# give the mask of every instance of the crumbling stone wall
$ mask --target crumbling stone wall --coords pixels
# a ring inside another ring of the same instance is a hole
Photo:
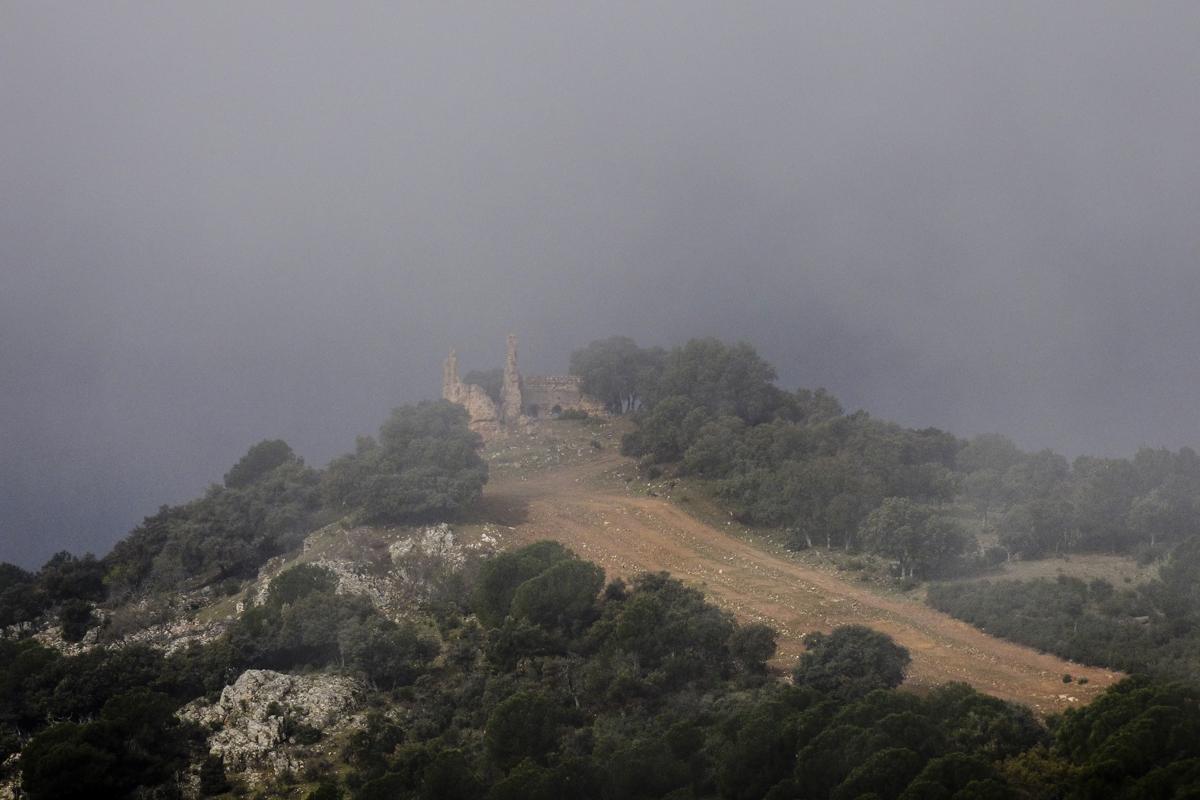
[[[544,417],[552,415],[555,411],[582,410],[592,415],[605,415],[605,409],[603,404],[583,393],[579,376],[531,376],[523,378],[521,386],[524,410],[527,415]]]
[[[443,379],[443,398],[465,407],[470,417],[470,428],[486,437],[497,435],[501,428],[501,411],[483,388],[477,385],[464,383],[459,376],[456,352],[452,349],[444,364]]]
[[[500,402],[495,403],[482,387],[464,383],[459,377],[456,351],[452,350],[444,363],[443,376],[443,398],[464,406],[470,415],[472,429],[488,438],[528,422],[530,418],[552,416],[556,411],[581,410],[593,415],[602,416],[606,413],[603,404],[582,392],[578,376],[523,376],[519,373],[517,342],[516,336],[510,334],[507,338],[506,356]]]

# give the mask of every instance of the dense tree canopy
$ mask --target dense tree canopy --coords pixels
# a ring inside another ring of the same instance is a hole
[[[863,546],[894,558],[906,574],[942,568],[970,549],[968,540],[942,519],[941,505],[954,499],[960,487],[955,460],[964,443],[939,429],[911,430],[876,420],[863,412],[843,416],[839,402],[823,389],[786,392],[775,386],[775,370],[747,344],[729,345],[713,339],[694,340],[665,354],[661,373],[643,397],[643,406],[635,417],[638,428],[624,439],[622,449],[655,469],[660,465],[710,482],[713,493],[744,521],[789,529],[794,546]],[[919,504],[925,517],[915,536],[924,540],[900,545],[887,536],[859,536],[869,514],[891,497]],[[596,343],[595,351],[609,352]]]
[[[551,541],[542,541],[531,545],[502,553],[485,563],[481,569],[472,599],[473,609],[483,624],[494,627],[500,625],[508,615],[518,589],[524,584],[540,575],[556,564],[573,559],[573,554],[559,543]]]
[[[168,781],[187,764],[192,742],[200,733],[188,728],[175,718],[171,698],[142,688],[112,697],[102,708],[97,719],[82,723],[66,722],[53,725],[34,737],[22,752],[22,786],[32,800],[57,800],[61,798],[126,798],[138,787],[155,787]]]
[[[1065,576],[1052,580],[962,582],[930,586],[928,597],[932,606],[972,623],[995,635],[1021,642],[1085,663],[1200,683],[1200,578],[1200,539],[1193,538],[1177,548],[1161,571],[1160,578],[1132,588],[1117,588],[1103,579],[1089,582]]]
[[[240,668],[264,668],[280,670],[321,667],[337,663],[360,673],[374,684],[389,688],[409,683],[421,673],[437,650],[430,637],[411,624],[398,624],[382,616],[373,604],[363,596],[338,594],[336,577],[320,566],[302,565],[285,571],[270,581],[265,604],[249,608],[226,634],[230,662]]]
[[[805,637],[806,650],[794,672],[794,680],[797,685],[811,687],[833,697],[847,699],[863,696],[875,689],[889,689],[900,685],[911,659],[907,650],[896,644],[887,636],[864,626],[844,626],[830,634],[812,633]]]
[[[581,389],[588,394],[602,401],[610,413],[621,414],[636,410],[656,384],[666,354],[659,348],[642,349],[628,337],[615,336],[601,341],[595,341],[583,348],[572,353],[570,360],[570,373],[582,377]]]
[[[918,694],[893,690],[902,678],[908,654],[883,635],[862,627],[811,636],[794,686],[761,679],[735,668],[730,656],[741,629],[693,591],[662,575],[647,575],[597,596],[595,622],[549,647],[540,637],[511,638],[512,616],[487,635],[504,638],[517,653],[484,647],[481,671],[442,677],[423,702],[449,712],[420,733],[382,723],[357,739],[346,754],[361,771],[349,780],[358,799],[391,796],[521,798],[661,798],[665,797],[778,798],[976,798],[1177,796],[1198,784],[1189,764],[1200,752],[1200,740],[1191,737],[1197,708],[1187,691],[1159,684],[1121,684],[1101,714],[1073,710],[1047,730],[1024,708],[982,695],[960,683]],[[1150,746],[1137,743],[1151,720],[1163,736]],[[1138,752],[1118,769],[1105,765],[1123,747]],[[575,563],[569,556],[544,569]]]
[[[69,641],[79,641],[96,620],[92,612],[92,605],[106,596],[104,580],[105,566],[90,553],[78,558],[65,550],[54,555],[34,574],[12,564],[0,563],[0,629],[9,626],[29,626],[45,615],[52,613],[56,616],[64,636]]]
[[[360,438],[356,452],[330,462],[323,480],[325,496],[334,508],[355,513],[361,523],[388,524],[437,520],[454,517],[479,498],[487,476],[487,467],[478,452],[483,443],[479,435],[468,428],[468,415],[461,406],[443,400],[396,408],[381,428],[378,439]]]
[[[919,505],[905,498],[890,497],[869,514],[860,527],[860,537],[865,548],[896,561],[902,574],[912,576],[919,573],[923,576],[944,571],[964,550],[968,543],[967,536],[958,525],[938,513],[936,508]]]
[[[224,485],[228,488],[241,488],[258,480],[283,464],[299,460],[288,444],[282,440],[264,440],[252,446],[249,450],[231,469],[224,477]]]
[[[204,585],[232,577],[243,578],[254,574],[260,564],[272,556],[296,547],[312,529],[320,509],[319,474],[295,458],[285,461],[238,488],[213,485],[203,498],[179,507],[165,507],[132,532],[104,559],[110,585],[118,592],[144,588],[161,589]]]
[[[994,563],[995,558],[1033,558],[1079,550],[1134,553],[1143,558],[1159,558],[1172,546],[1200,532],[1200,457],[1187,447],[1177,452],[1144,448],[1131,459],[1081,457],[1072,462],[1049,450],[1027,453],[1001,434],[983,434],[965,442],[937,428],[907,429],[860,412],[845,415],[836,399],[821,389],[786,392],[775,385],[776,371],[749,346],[703,338],[672,349],[663,355],[659,374],[641,384],[635,430],[625,437],[621,448],[654,474],[665,470],[703,480],[708,490],[744,522],[788,529],[793,547],[859,547],[895,560],[902,575],[929,575]],[[605,364],[605,375],[630,374],[641,350],[630,340],[596,341],[578,353],[581,362]],[[952,519],[961,513],[960,500],[974,508],[997,549],[985,555]],[[878,525],[900,508],[915,510],[920,524]]]
[[[15,565],[7,563],[0,563],[0,628],[31,621],[41,613],[44,607],[43,599],[38,596],[35,584],[35,575]]]
[[[774,385],[776,372],[750,345],[743,342],[730,345],[715,339],[697,339],[668,351],[663,364],[662,371],[653,385],[649,405],[653,406],[669,398],[686,398],[692,407],[704,409],[711,416],[737,416],[751,425],[769,421],[786,409],[791,410],[788,395]]]
[[[397,408],[381,428],[378,439],[360,438],[357,452],[335,460],[324,473],[308,468],[283,440],[264,440],[254,445],[203,497],[179,506],[164,506],[119,542],[103,560],[58,552],[35,574],[12,565],[0,564],[0,627],[32,623],[48,615],[58,618],[68,639],[77,640],[98,620],[90,605],[107,600],[120,601],[139,593],[196,588],[251,577],[267,559],[297,547],[314,528],[347,513],[364,522],[388,523],[442,519],[462,511],[479,497],[488,472],[478,452],[481,439],[468,428],[464,409],[441,401]]]
[[[1200,786],[1200,703],[1193,690],[1140,678],[1120,684],[1087,708],[1071,711],[1045,727],[1026,710],[954,683],[919,694],[896,690],[909,661],[907,652],[881,633],[858,626],[809,635],[792,684],[779,681],[764,668],[774,651],[774,633],[761,625],[740,626],[701,594],[664,574],[645,574],[600,591],[601,570],[553,543],[542,542],[491,557],[434,623],[423,608],[405,625],[386,620],[365,598],[338,594],[335,577],[319,565],[296,566],[272,579],[261,606],[252,606],[219,640],[168,656],[146,647],[130,646],[66,658],[30,640],[0,643],[0,746],[10,751],[23,743],[13,731],[32,733],[20,759],[23,785],[31,797],[170,796],[188,764],[202,764],[201,778],[214,792],[229,786],[221,765],[208,758],[199,733],[178,722],[172,711],[188,699],[217,691],[247,665],[286,669],[343,669],[367,679],[374,707],[401,706],[403,714],[371,712],[342,750],[345,768],[326,767],[316,796],[452,798],[829,798],[879,798],[1180,797]],[[1181,562],[1164,581],[1190,588],[1195,567]],[[320,732],[297,729],[297,736],[320,738]],[[467,608],[483,611],[477,625]]]

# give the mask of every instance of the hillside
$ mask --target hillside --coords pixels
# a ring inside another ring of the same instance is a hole
[[[608,414],[520,415],[491,428],[448,399],[395,408],[377,431],[322,468],[309,467],[283,440],[260,441],[200,497],[151,515],[101,559],[60,552],[35,573],[4,564],[0,579],[0,798],[289,796],[305,800],[409,798],[856,798],[1129,796],[1193,784],[1200,773],[1200,712],[1194,687],[1141,664],[1187,666],[1195,555],[1188,531],[1200,461],[1190,450],[1142,452],[1132,461],[1098,462],[1022,451],[999,436],[963,440],[938,429],[915,430],[843,410],[824,390],[785,392],[751,346],[699,339],[667,352],[613,338],[589,348],[599,366],[579,383],[606,391]],[[1123,547],[1145,535],[1153,559],[1173,548],[1158,576],[1126,555],[1096,553],[1097,541]],[[980,578],[1040,574],[1056,578],[996,584]],[[1141,642],[1142,659],[1118,661],[1127,642]]]
[[[666,571],[704,590],[708,597],[746,621],[764,622],[780,632],[776,667],[791,669],[803,651],[802,636],[813,630],[828,631],[839,625],[862,624],[885,632],[913,653],[907,685],[924,688],[961,680],[988,694],[1026,705],[1045,715],[1090,700],[1121,677],[1119,673],[1071,662],[984,634],[972,626],[929,608],[919,597],[865,584],[853,573],[773,545],[761,535],[731,520],[720,527],[696,512],[697,499],[683,502],[660,487],[661,494],[637,476],[636,463],[618,454],[613,444],[627,427],[623,422],[554,422],[517,440],[492,444],[486,452],[494,474],[483,494],[487,513],[510,524],[499,529],[506,546],[553,538],[604,567],[609,577],[628,577],[643,571]],[[1063,674],[1087,679],[1087,684],[1063,686]],[[589,443],[594,439],[603,444],[598,450]]]
[[[526,424],[482,448],[452,405],[397,408],[380,433],[320,473],[309,472],[282,443],[261,442],[198,502],[159,511],[103,561],[61,555],[35,575],[12,572],[5,595],[8,613],[26,615],[0,642],[0,798],[232,797],[377,800],[385,798],[673,798],[928,797],[1052,798],[1068,787],[1124,787],[1136,797],[1146,786],[1191,784],[1190,772],[1163,772],[1198,756],[1192,731],[1200,726],[1193,689],[1088,668],[997,639],[930,609],[885,560],[820,548],[789,551],[785,532],[737,525],[694,481],[662,476],[647,480],[618,448],[630,421],[588,418]],[[1143,756],[1114,772],[1111,756],[1165,708],[1172,709],[1163,740],[1138,744]],[[279,537],[220,561],[194,543],[236,544],[277,512]],[[203,566],[174,590],[163,585],[187,563]],[[445,491],[459,477],[471,483],[458,494]]]

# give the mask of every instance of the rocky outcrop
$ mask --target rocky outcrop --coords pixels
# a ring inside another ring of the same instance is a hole
[[[68,642],[63,639],[60,625],[55,621],[49,621],[44,624],[33,634],[32,638],[42,645],[55,650],[65,656],[74,656],[82,654],[96,645],[95,629],[89,631],[85,638],[79,642]]]
[[[443,523],[417,530],[392,541],[383,548],[388,532],[369,528],[350,529],[341,533],[345,540],[339,550],[315,558],[310,550],[304,562],[327,569],[337,578],[337,593],[365,596],[390,619],[400,620],[422,601],[428,598],[440,579],[463,565],[469,554],[487,554],[495,549],[498,539],[485,530],[475,542],[465,543],[456,537],[450,525]],[[254,604],[265,603],[271,580],[290,565],[280,561],[271,563],[261,571],[256,582],[247,595]]]
[[[466,557],[466,548],[456,542],[452,529],[448,524],[443,523],[424,529],[414,536],[396,541],[389,546],[389,555],[395,567],[401,571],[401,577],[407,577],[403,574],[406,562],[410,562],[415,558],[441,560],[446,568],[456,569],[462,566]]]
[[[353,713],[360,705],[364,689],[358,681],[345,676],[325,674],[290,675],[267,670],[248,670],[223,690],[219,699],[210,705],[196,700],[177,712],[180,718],[199,724],[209,732],[208,743],[210,753],[223,757],[227,770],[240,773],[296,771],[303,767],[302,759],[290,745],[297,745],[297,731],[318,731],[325,736],[353,724]]]
[[[112,609],[93,607],[96,625],[88,630],[80,642],[68,642],[63,639],[60,624],[53,618],[43,621],[36,630],[31,625],[13,626],[0,632],[0,638],[19,638],[28,635],[43,645],[56,650],[66,656],[76,656],[98,648],[111,649],[137,644],[153,647],[169,655],[194,644],[208,644],[224,633],[231,621],[231,617],[202,619],[195,613],[215,601],[210,589],[184,595],[146,598]]]
[[[168,656],[193,644],[205,645],[215,640],[229,627],[230,619],[203,621],[192,619],[181,619],[147,628],[129,635],[122,640],[122,644],[145,644],[161,650]]]

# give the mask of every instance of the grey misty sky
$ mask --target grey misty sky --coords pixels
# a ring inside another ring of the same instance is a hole
[[[0,15],[0,559],[35,565],[56,549],[103,551],[157,505],[196,496],[258,439],[281,436],[317,466],[376,428],[391,406],[436,395],[445,350],[457,344],[464,368],[499,365],[506,331],[519,333],[527,371],[561,371],[572,348],[614,333],[665,346],[704,334],[749,341],[777,366],[786,387],[827,385],[849,406],[914,425],[1009,433],[1024,446],[1127,455],[1139,446],[1199,446],[1200,330],[1200,4],[1088,3],[561,3],[3,3]]]

